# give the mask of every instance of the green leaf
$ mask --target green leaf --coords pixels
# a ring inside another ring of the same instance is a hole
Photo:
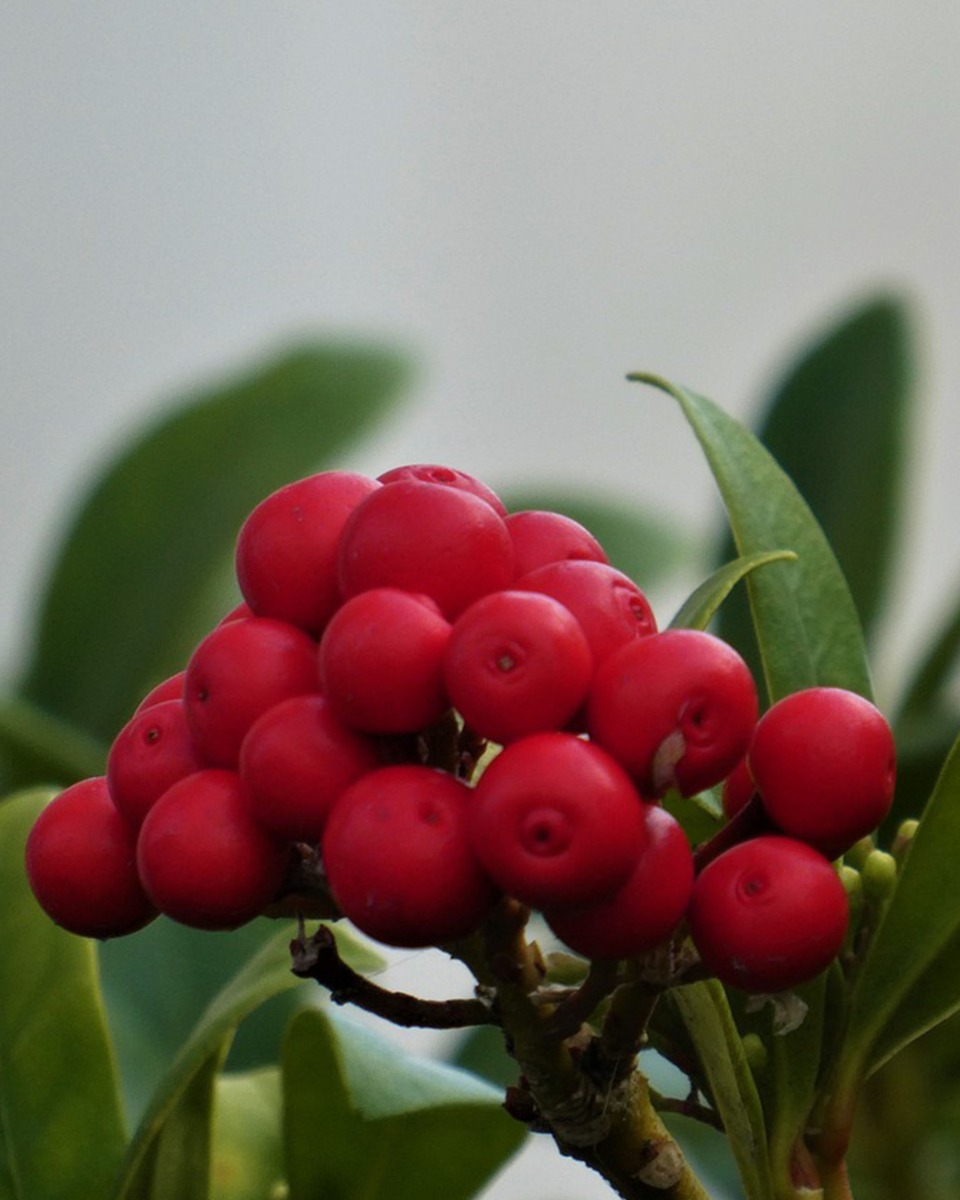
[[[218,1079],[216,1092],[211,1200],[266,1200],[280,1193],[284,1174],[282,1144],[282,1104],[281,1073],[277,1066],[244,1073],[227,1073]]]
[[[646,588],[679,570],[701,560],[704,551],[691,532],[679,530],[675,518],[666,518],[616,498],[595,493],[572,491],[559,487],[545,487],[539,490],[505,489],[499,493],[509,511],[546,510],[560,513],[577,521],[591,532],[603,547],[612,565]]]
[[[304,1010],[293,1020],[284,1049],[285,1145],[290,1200],[314,1200],[321,1195],[342,1200],[420,1200],[424,1196],[442,1196],[446,1200],[468,1200],[517,1148],[525,1133],[501,1109],[502,1094],[474,1076],[443,1064],[406,1055],[385,1038],[339,1017],[332,1019],[315,1010]]]
[[[870,628],[879,614],[889,578],[892,554],[903,508],[903,481],[907,444],[907,419],[914,392],[914,356],[910,314],[901,297],[880,294],[865,301],[830,327],[792,363],[771,396],[758,429],[759,438],[791,478],[816,516],[841,564],[864,627]]]
[[[629,378],[656,386],[677,400],[700,442],[724,500],[739,555],[744,557],[788,547],[799,556],[795,563],[774,563],[746,578],[763,665],[770,702],[797,690],[815,685],[844,687],[870,698],[871,686],[861,628],[847,584],[825,536],[793,483],[751,433],[710,401],[652,375],[638,374]]]
[[[960,846],[960,738],[949,755],[902,866],[896,888],[861,965],[852,994],[847,1042],[852,1062],[861,1064],[865,1073],[876,1069],[894,1052],[960,1008],[960,973],[956,952],[960,943],[960,875],[956,869]]]
[[[25,843],[32,824],[53,793],[37,788],[8,798],[0,807],[0,947],[0,1200],[76,1200],[78,1181],[83,1181],[83,1194],[91,1200],[103,1200],[122,1156],[126,1140],[111,1044],[98,987],[94,943],[61,930],[41,911],[30,891],[23,864]]]
[[[174,1153],[162,1143],[166,1137],[195,1139],[188,1150],[195,1157],[200,1141],[209,1153],[210,1092],[213,1080],[240,1022],[272,997],[302,984],[291,972],[289,946],[293,931],[283,928],[221,989],[168,1069],[128,1149],[116,1190],[114,1200],[168,1200],[176,1200],[175,1194],[155,1190],[156,1173]],[[342,934],[337,935],[343,954],[357,966],[372,966],[380,960],[346,943]],[[191,1107],[202,1114],[203,1120],[192,1123],[186,1118]]]
[[[678,611],[670,624],[670,628],[685,628],[705,630],[737,583],[759,567],[776,562],[795,562],[798,556],[792,551],[763,552],[741,557],[721,567],[695,589]]]
[[[670,995],[680,1013],[708,1082],[713,1102],[723,1121],[727,1137],[740,1174],[746,1200],[773,1200],[773,1187],[766,1150],[767,1143],[763,1112],[755,1083],[744,1053],[742,1040],[735,1023],[722,985],[714,979],[673,989]]]
[[[408,371],[395,353],[369,347],[307,342],[227,380],[201,389],[170,415],[163,415],[109,464],[86,499],[66,535],[47,584],[33,656],[22,687],[27,698],[97,737],[111,739],[151,684],[180,667],[184,655],[218,615],[209,608],[209,590],[228,564],[234,539],[248,510],[273,489],[328,462],[386,411]]]
[[[944,618],[938,631],[927,640],[927,648],[904,691],[899,707],[897,719],[898,723],[908,723],[914,720],[920,721],[932,711],[940,710],[944,707],[945,693],[955,673],[960,653],[960,598],[955,597],[951,608]]]

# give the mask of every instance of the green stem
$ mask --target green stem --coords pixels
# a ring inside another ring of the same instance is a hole
[[[20,696],[0,696],[0,743],[29,756],[57,782],[67,783],[102,774],[105,768],[106,749],[100,742],[68,723]]]

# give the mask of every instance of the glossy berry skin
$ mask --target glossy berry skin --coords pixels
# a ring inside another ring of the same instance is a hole
[[[508,587],[514,575],[513,547],[503,520],[491,505],[468,492],[415,479],[405,479],[383,485],[356,508],[344,528],[339,551],[339,581],[344,600],[372,588],[390,587],[430,596],[450,620],[482,595]]]
[[[585,560],[565,560],[547,564],[521,577],[516,584],[517,588],[546,594],[561,602],[576,618],[586,636],[594,663],[598,664],[622,645],[657,632],[656,618],[644,593],[629,577],[607,564]]]
[[[266,710],[287,697],[320,691],[316,643],[308,634],[293,625],[267,618],[240,619],[217,627],[200,642],[189,660],[184,681],[184,705],[191,733],[202,756],[210,765],[235,768],[243,738],[254,721]]]
[[[137,846],[138,869],[145,889],[158,909],[180,923],[197,928],[215,930],[235,928],[258,916],[278,892],[289,858],[289,845],[269,835],[254,821],[248,797],[237,772],[207,768],[174,784],[150,810],[141,828]]]
[[[185,671],[179,671],[156,684],[143,698],[137,706],[134,713],[139,713],[152,705],[175,699],[182,699],[185,675]]]
[[[421,947],[451,942],[475,932],[498,898],[498,892],[478,863],[467,834],[467,811],[472,802],[470,788],[451,774],[419,765],[388,766],[359,780],[342,794],[332,810],[323,838],[322,855],[331,891],[342,913],[362,931],[380,942],[401,947]]]
[[[252,510],[239,531],[235,557],[237,579],[245,600],[256,615],[278,619],[295,625],[318,636],[338,604],[337,561],[339,539],[346,520],[358,503],[380,487],[377,481],[351,472],[327,471],[293,482],[275,491]]]
[[[73,933],[100,939],[128,934],[143,927],[157,914],[139,879],[136,863],[136,832],[117,810],[109,795],[105,777],[94,777],[78,782],[59,794],[40,814],[27,838],[25,858],[28,881],[43,910],[59,925]]]
[[[573,951],[591,959],[628,958],[645,953],[669,938],[684,916],[691,894],[694,878],[693,856],[689,843],[680,825],[664,808],[647,804],[644,808],[645,844],[626,883],[610,898],[589,906],[544,914],[553,932]]]
[[[487,767],[476,786],[470,810],[470,835],[479,859],[492,878],[507,893],[533,908],[546,909],[589,904],[604,899],[625,884],[645,846],[646,830],[641,801],[627,774],[601,748],[565,732],[545,732],[526,737],[505,748]]]
[[[812,847],[788,837],[768,835],[742,842],[721,854],[704,868],[694,885],[688,917],[692,937],[706,968],[726,984],[752,993],[775,993],[791,989],[821,973],[841,950],[849,918],[845,889],[829,861]]]
[[[340,794],[358,778],[382,765],[373,741],[345,727],[334,715],[325,696],[305,695],[284,700],[260,716],[245,736],[239,756],[239,772],[248,792],[251,814],[261,827],[279,838],[318,844],[331,808]]]
[[[819,848],[830,857],[837,857],[880,824],[888,814],[893,799],[896,755],[893,736],[885,717],[872,703],[855,693],[839,688],[817,687],[790,694],[771,706],[759,721],[748,756],[750,769],[770,820],[784,832]]]
[[[598,665],[588,701],[587,720],[589,731],[633,775],[645,797],[660,796],[673,787],[686,797],[720,782],[746,753],[757,720],[758,704],[754,681],[746,664],[733,648],[714,635],[694,630],[677,629],[661,632],[626,644]]]
[[[409,464],[391,469],[377,477],[379,482],[384,484],[401,480],[412,479],[433,484],[455,488],[472,494],[485,501],[502,517],[507,517],[506,507],[495,492],[481,480],[461,470],[438,464]]]
[[[108,755],[106,775],[111,796],[118,809],[133,826],[139,827],[152,805],[175,782],[207,765],[197,748],[189,730],[182,699],[173,699],[154,704],[135,714],[114,739]]]
[[[592,673],[592,660],[585,635],[571,612],[552,597],[534,592],[504,590],[476,601],[455,621],[445,653],[443,668],[447,694],[471,730],[501,745],[533,732],[565,726],[584,703]]]
[[[506,523],[514,548],[518,578],[548,563],[571,560],[583,560],[605,563],[609,560],[600,543],[582,524],[562,514],[545,510],[525,510],[509,514]]]
[[[379,588],[366,591],[346,601],[332,618],[320,642],[319,667],[321,687],[334,712],[345,725],[362,732],[390,734],[419,731],[436,722],[449,706],[443,682],[443,657],[452,628],[431,598],[391,588]]]

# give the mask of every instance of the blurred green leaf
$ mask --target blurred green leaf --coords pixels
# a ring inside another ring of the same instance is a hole
[[[273,489],[328,462],[384,414],[408,376],[405,362],[395,353],[376,348],[308,342],[227,380],[201,389],[170,415],[166,413],[107,466],[67,531],[45,590],[32,660],[21,687],[26,697],[95,736],[110,740],[152,683],[181,666],[181,654],[210,626],[209,589],[229,563],[233,541],[248,510]]]
[[[886,596],[902,512],[909,418],[914,398],[914,350],[909,309],[900,297],[879,294],[832,323],[824,334],[802,350],[772,390],[756,426],[757,436],[795,484],[819,522],[843,570],[863,626],[870,633]],[[754,644],[748,606],[744,598],[736,595],[721,613],[720,634],[752,658]],[[730,541],[726,537],[719,561],[730,558]]]
[[[960,1009],[960,880],[956,866],[960,849],[960,739],[945,764],[903,864],[893,897],[874,935],[857,976],[850,1003],[848,1039],[852,1064],[861,1064],[865,1073],[877,1068],[898,1049]]]
[[[736,584],[758,568],[776,562],[795,562],[798,556],[792,551],[773,551],[754,554],[738,558],[722,566],[694,590],[678,611],[670,623],[670,628],[687,628],[705,630]]]
[[[768,695],[771,702],[796,690],[815,685],[840,686],[870,697],[871,686],[860,624],[846,582],[826,538],[795,486],[751,433],[709,401],[655,376],[640,374],[629,377],[664,390],[678,402],[700,442],[724,500],[739,555],[746,556],[787,548],[798,554],[797,562],[771,564],[747,577],[747,587],[762,657]]]
[[[506,1051],[502,1030],[491,1026],[478,1026],[468,1031],[464,1036],[451,1060],[454,1065],[504,1089],[517,1083],[519,1071],[517,1063]]]
[[[284,1176],[282,1145],[282,1102],[281,1075],[278,1066],[249,1072],[222,1074],[217,1083],[215,1110],[211,1200],[268,1200],[277,1193]]]
[[[9,798],[0,807],[0,945],[4,951],[0,957],[0,1200],[76,1200],[79,1180],[89,1200],[103,1200],[123,1154],[126,1139],[111,1045],[98,986],[94,942],[73,935],[54,925],[33,899],[24,870],[24,848],[30,828],[52,792],[36,788]]]
[[[278,931],[218,993],[164,1075],[128,1149],[114,1196],[116,1200],[175,1200],[172,1193],[153,1189],[163,1183],[162,1171],[175,1157],[175,1140],[180,1137],[190,1140],[183,1151],[196,1158],[201,1143],[209,1155],[211,1110],[210,1097],[215,1075],[225,1056],[237,1027],[247,1016],[272,997],[303,984],[291,971],[289,945],[294,932],[286,927]],[[356,966],[373,966],[378,960],[349,942],[343,933],[336,934],[343,954]],[[202,1120],[189,1121],[190,1109],[202,1116]],[[159,986],[154,965],[154,986]]]
[[[441,1196],[446,1200],[468,1200],[517,1148],[525,1130],[502,1111],[502,1094],[472,1075],[437,1062],[408,1056],[380,1035],[338,1017],[335,1021],[316,1010],[305,1010],[293,1019],[284,1050],[285,1142],[290,1200],[314,1200],[322,1195],[344,1200],[421,1200],[425,1196]]]
[[[703,556],[703,548],[692,534],[679,528],[676,519],[663,517],[614,497],[568,490],[558,486],[534,490],[502,489],[498,492],[509,511],[546,510],[560,513],[577,521],[591,532],[603,547],[612,565],[644,587],[649,587],[682,568],[699,561]]]
[[[759,438],[791,478],[819,521],[841,565],[864,627],[870,629],[880,611],[891,571],[891,560],[903,510],[903,479],[907,447],[908,417],[914,394],[914,352],[910,312],[900,296],[878,295],[857,306],[800,355],[774,389],[758,428]]]
[[[954,597],[952,605],[937,631],[927,640],[926,649],[903,691],[896,719],[899,725],[922,722],[932,712],[941,712],[946,708],[955,708],[946,699],[947,690],[955,676],[960,654],[960,597]]]

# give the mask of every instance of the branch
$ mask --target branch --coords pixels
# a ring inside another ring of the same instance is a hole
[[[329,990],[332,1001],[340,1006],[349,1003],[383,1018],[398,1026],[446,1029],[498,1023],[491,1005],[479,998],[433,1001],[379,987],[350,967],[340,956],[334,936],[327,926],[321,925],[312,937],[306,938],[302,924],[300,934],[291,942],[292,972],[300,978],[311,978]]]

